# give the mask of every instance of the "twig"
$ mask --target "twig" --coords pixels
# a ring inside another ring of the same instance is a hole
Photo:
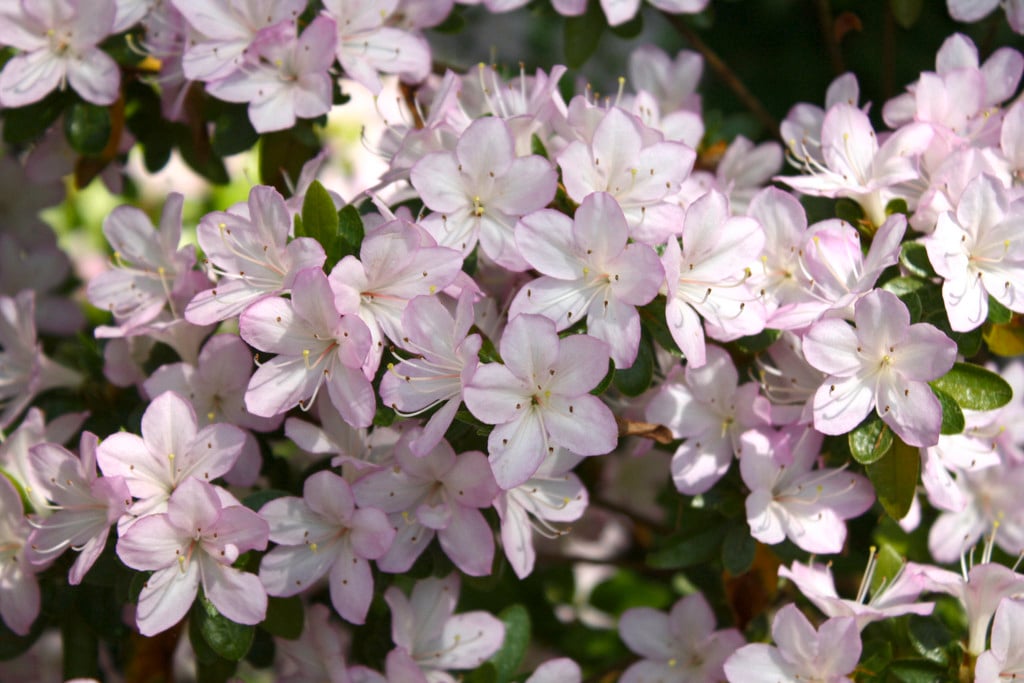
[[[757,97],[753,95],[732,69],[699,36],[685,21],[681,16],[662,12],[662,14],[673,27],[689,42],[692,47],[701,53],[710,67],[725,83],[751,112],[763,127],[769,131],[776,138],[780,138],[779,125],[777,121]]]

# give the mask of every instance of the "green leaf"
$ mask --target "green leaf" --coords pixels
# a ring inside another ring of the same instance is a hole
[[[646,559],[647,564],[653,568],[660,569],[676,569],[689,567],[709,562],[718,556],[724,539],[722,527],[714,527],[683,539],[665,548],[649,553]]]
[[[991,296],[988,296],[988,311],[987,322],[995,324],[1006,324],[1011,322],[1013,314],[1011,310],[1007,308]]]
[[[260,489],[246,496],[242,501],[244,506],[256,512],[260,510],[262,506],[274,499],[292,495],[292,494],[286,491],[278,489]]]
[[[1013,392],[1009,384],[998,375],[977,365],[957,362],[947,374],[931,382],[932,386],[950,395],[961,408],[971,410],[992,410],[1006,405],[1012,398]]]
[[[109,108],[92,104],[87,102],[80,101],[75,103],[65,112],[64,123],[64,130],[67,141],[74,150],[84,156],[97,156],[104,151],[111,136],[112,126]]]
[[[755,335],[745,336],[734,341],[739,349],[747,353],[753,354],[767,349],[772,344],[780,338],[781,334],[781,330],[773,329],[768,328]]]
[[[637,309],[641,319],[641,323],[643,328],[657,344],[670,353],[678,357],[683,357],[682,353],[672,336],[667,324],[665,311],[666,303],[664,296],[658,296],[650,303]]]
[[[722,561],[725,569],[734,576],[738,576],[747,572],[753,564],[756,551],[756,542],[750,534],[749,526],[744,523],[733,525],[726,534],[722,546]]]
[[[923,6],[923,0],[890,0],[890,8],[894,20],[902,29],[910,29],[919,20]]]
[[[925,245],[919,242],[907,242],[902,245],[900,256],[900,263],[907,271],[916,276],[923,278],[931,278],[937,276],[930,262]]]
[[[358,256],[365,234],[364,224],[358,210],[352,205],[347,205],[338,212],[338,232],[339,242],[338,251],[341,258],[350,255]]]
[[[296,237],[310,237],[320,243],[327,255],[327,261],[324,268],[329,271],[340,258],[337,252],[337,246],[339,230],[339,214],[330,195],[319,181],[314,180],[308,189],[304,198],[301,215],[301,221],[296,223]]]
[[[651,343],[648,337],[643,336],[640,341],[638,353],[633,365],[628,368],[616,370],[613,381],[616,388],[622,394],[632,397],[638,396],[648,389],[652,383],[655,362]]]
[[[64,110],[68,100],[67,92],[58,90],[51,93],[41,101],[20,108],[6,109],[2,111],[3,120],[2,133],[4,142],[13,145],[24,144],[32,141],[42,136],[52,125]]]
[[[498,616],[505,626],[505,635],[502,647],[488,660],[495,666],[497,683],[509,683],[522,661],[531,637],[531,620],[527,610],[522,604],[513,604],[502,610]]]
[[[885,587],[891,585],[905,564],[904,558],[890,544],[883,544],[875,556],[875,566],[869,587],[872,597]]]
[[[295,128],[266,134],[260,137],[259,152],[259,171],[262,184],[273,186],[285,196],[291,195],[288,179],[298,179],[303,165],[321,151],[321,146],[310,122],[299,122]]]
[[[894,439],[893,446],[883,458],[866,466],[866,472],[874,487],[879,501],[887,513],[895,520],[900,520],[908,513],[915,495],[920,469],[920,457],[919,450],[902,442],[898,439]]]
[[[198,630],[204,640],[218,656],[230,661],[237,661],[243,658],[250,648],[254,635],[255,627],[236,623],[219,613],[217,609],[204,595],[199,595],[193,607],[192,616],[198,623]]]
[[[602,11],[597,2],[590,2],[586,11],[583,15],[565,18],[563,37],[565,49],[566,63],[570,68],[580,68],[596,50],[606,25]]]
[[[854,459],[863,464],[867,464],[875,462],[882,458],[892,446],[893,442],[892,430],[881,419],[876,412],[872,411],[858,426],[849,433],[847,438],[850,452]]]
[[[638,11],[634,17],[627,22],[611,27],[610,30],[617,36],[623,39],[628,40],[635,38],[641,34],[643,30],[643,12]]]
[[[302,634],[304,623],[304,613],[302,601],[297,595],[290,598],[270,597],[268,601],[268,607],[265,620],[260,624],[261,628],[272,635],[291,640],[297,639]]]
[[[598,396],[604,393],[611,385],[616,373],[614,364],[609,358],[608,365],[608,370],[606,374],[598,384],[589,393],[593,395]]]
[[[847,198],[839,198],[835,204],[835,216],[849,223],[856,227],[864,218],[864,213],[862,208],[859,204],[852,200]]]
[[[903,683],[937,683],[950,680],[947,667],[925,659],[902,659],[891,662],[888,670],[891,675]]]
[[[909,209],[906,200],[901,198],[896,198],[889,201],[886,205],[884,212],[887,217],[897,213],[905,216],[909,214]]]
[[[443,34],[458,34],[466,27],[466,21],[461,11],[453,10],[442,23],[432,28],[433,31]]]
[[[492,662],[485,662],[484,664],[465,675],[460,677],[463,683],[498,683],[498,677],[496,668]]]
[[[591,593],[590,604],[612,615],[618,615],[630,608],[643,606],[661,608],[671,603],[673,596],[668,584],[652,582],[641,574],[625,569],[620,569],[610,578],[598,584]]]
[[[949,655],[947,649],[953,640],[951,632],[941,621],[935,618],[916,615],[909,615],[908,632],[911,643],[918,654],[927,659],[941,665],[949,665]]]
[[[211,143],[213,151],[219,156],[224,157],[250,150],[258,141],[259,137],[249,118],[247,105],[241,104],[236,105],[225,103],[221,111],[214,120],[214,130]]]
[[[548,159],[549,155],[544,143],[538,135],[534,134],[531,138],[531,153]]]
[[[962,410],[954,398],[944,391],[932,387],[933,392],[939,400],[942,410],[941,434],[948,435],[963,433],[965,426],[965,419]]]

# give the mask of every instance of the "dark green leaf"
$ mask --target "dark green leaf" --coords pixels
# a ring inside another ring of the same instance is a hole
[[[524,656],[531,637],[531,622],[529,614],[525,607],[519,604],[513,604],[502,610],[498,616],[505,626],[505,634],[502,646],[489,660],[494,666],[496,671],[496,679],[498,683],[507,683],[515,673]]]
[[[47,619],[37,619],[27,635],[19,635],[10,630],[6,624],[0,619],[0,661],[6,661],[14,658],[26,652],[38,639],[45,629]]]
[[[466,21],[462,13],[457,10],[453,10],[442,23],[432,28],[432,30],[443,34],[458,34],[466,27]]]
[[[199,128],[191,130],[183,125],[172,128],[176,135],[175,141],[184,161],[194,170],[212,183],[221,185],[229,183],[229,176],[221,158],[214,153],[205,130]]]
[[[884,456],[891,447],[893,442],[892,430],[883,422],[876,412],[872,411],[864,421],[848,434],[847,440],[852,457],[863,465],[875,462]]]
[[[717,557],[724,539],[722,527],[715,527],[678,541],[668,547],[649,553],[646,559],[648,565],[657,569],[676,569],[689,567],[708,562]]]
[[[638,396],[649,388],[653,379],[654,363],[654,355],[649,338],[645,336],[641,338],[637,356],[631,367],[623,369],[617,369],[614,375],[614,383],[617,390],[627,396],[633,397]]]
[[[678,357],[683,357],[682,353],[672,336],[667,324],[665,311],[666,303],[664,296],[658,296],[653,302],[637,309],[641,319],[641,323],[643,327],[657,344],[670,353]]]
[[[864,217],[864,212],[860,205],[851,199],[845,198],[839,198],[835,204],[835,216],[849,223],[856,227]]]
[[[756,542],[750,534],[750,528],[745,524],[736,524],[731,527],[727,533],[722,544],[722,561],[725,569],[734,576],[738,576],[747,572],[753,564],[756,550]]]
[[[193,607],[191,618],[198,622],[198,629],[204,640],[218,656],[230,661],[237,661],[243,658],[250,648],[254,635],[255,627],[236,623],[219,613],[217,609],[204,595],[199,595]]]
[[[545,158],[549,158],[548,153],[544,143],[538,135],[534,134],[531,138],[531,153]]]
[[[919,242],[907,242],[902,245],[900,256],[900,263],[907,271],[916,276],[923,278],[931,278],[937,276],[930,262],[925,245]]]
[[[923,4],[923,0],[890,0],[890,7],[893,18],[898,25],[904,29],[910,29],[918,20],[921,14]]]
[[[277,489],[261,489],[253,492],[246,496],[242,501],[243,505],[257,513],[267,502],[275,499],[291,495],[289,492]]]
[[[909,615],[908,632],[911,643],[918,654],[927,659],[941,665],[947,665],[949,661],[948,648],[953,640],[951,632],[941,621],[932,616]]]
[[[28,143],[42,136],[52,125],[64,110],[68,100],[68,96],[65,91],[54,91],[42,100],[28,106],[3,110],[3,139],[5,143],[14,145]]]
[[[586,11],[583,15],[566,18],[563,35],[567,65],[571,68],[580,68],[596,50],[607,23],[597,2],[590,2]]]
[[[264,630],[275,636],[291,640],[297,639],[302,634],[304,623],[304,613],[302,601],[297,595],[289,598],[269,597],[266,618],[260,626]]]
[[[112,131],[111,117],[109,108],[81,101],[75,103],[66,111],[64,119],[64,130],[67,141],[74,150],[84,156],[98,156],[106,147]]]
[[[888,670],[891,675],[903,683],[945,683],[950,680],[948,671],[946,667],[925,659],[902,659],[891,662]]]
[[[486,662],[476,669],[461,677],[462,683],[498,683],[498,676],[496,668],[492,662]]]
[[[298,178],[304,163],[321,151],[321,146],[309,122],[300,122],[295,128],[261,135],[259,147],[259,166],[261,183],[274,187],[285,196],[290,196],[289,181]]]
[[[217,155],[224,157],[247,151],[255,145],[260,137],[253,127],[249,118],[247,105],[241,104],[236,105],[225,103],[221,111],[214,121],[214,130],[212,140],[212,149]]]
[[[347,205],[338,212],[338,232],[339,242],[338,246],[339,260],[345,256],[350,255],[358,256],[365,233],[363,221],[357,209],[352,205]]]
[[[954,398],[944,391],[936,388],[932,387],[933,392],[939,400],[942,410],[942,415],[941,434],[949,435],[962,433],[965,427],[965,419],[962,410]]]
[[[894,439],[893,446],[885,456],[876,462],[866,466],[867,474],[875,489],[879,501],[887,513],[895,520],[902,519],[908,512],[915,495],[920,471],[920,457],[919,450],[902,442],[898,439]]]
[[[909,215],[909,209],[906,200],[901,198],[896,198],[889,201],[886,205],[885,210],[886,217],[896,214]]]
[[[891,585],[905,564],[904,558],[890,544],[883,544],[875,556],[875,565],[869,588],[873,597],[886,587]]]
[[[744,352],[753,354],[765,350],[781,337],[781,331],[774,329],[766,329],[758,334],[739,338],[735,342],[738,348]]]
[[[606,391],[611,384],[616,373],[615,367],[613,362],[609,359],[608,364],[608,370],[606,374],[594,389],[589,392],[593,395],[600,395]]]
[[[338,241],[339,225],[339,214],[330,195],[319,181],[314,180],[306,192],[303,203],[301,215],[301,222],[296,224],[296,237],[309,237],[320,243],[327,255],[328,261],[324,266],[328,271],[339,259],[336,247]]]
[[[932,386],[950,395],[961,408],[971,410],[992,410],[1006,405],[1012,398],[1013,392],[1009,384],[998,375],[979,366],[966,363],[956,363],[947,374],[932,382]]]
[[[989,312],[988,310],[987,322],[995,324],[1006,324],[1012,321],[1013,312],[989,295],[988,300]]]
[[[250,663],[257,668],[268,668],[272,666],[274,662],[276,649],[274,638],[266,631],[258,629],[255,631],[253,644],[245,658]]]
[[[643,606],[661,608],[666,606],[672,602],[673,596],[667,585],[653,582],[642,575],[622,568],[610,578],[597,585],[591,593],[591,603],[596,607],[610,614],[618,615],[630,608]]]
[[[609,28],[615,35],[623,39],[628,40],[635,38],[641,34],[643,30],[643,12],[638,11],[633,18],[626,22]]]

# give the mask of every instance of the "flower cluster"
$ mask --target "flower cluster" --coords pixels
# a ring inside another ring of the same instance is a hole
[[[54,625],[62,632],[66,674],[95,680],[147,657],[109,644],[131,631],[144,643],[188,641],[205,681],[253,674],[288,681],[454,681],[455,670],[474,680],[577,681],[616,672],[625,681],[861,680],[865,660],[881,675],[996,680],[1021,673],[1023,578],[992,554],[1024,554],[1023,364],[1006,358],[1024,354],[1024,103],[1017,96],[1024,54],[1002,47],[983,60],[971,38],[956,32],[940,46],[934,65],[872,115],[851,72],[833,80],[823,106],[797,103],[778,128],[782,143],[724,136],[696,93],[704,58],[643,45],[630,54],[629,78],[610,99],[568,85],[564,65],[511,76],[484,63],[470,73],[433,68],[429,29],[449,31],[468,10],[432,0],[0,1],[0,90],[9,191],[0,228],[0,605],[0,658],[18,656]],[[140,143],[149,167],[171,148],[145,121],[161,120],[190,164],[229,180],[220,158],[260,143],[259,183],[199,206],[177,189],[163,198],[159,221],[129,203],[108,210],[100,228],[110,256],[103,264],[78,259],[79,283],[65,283],[70,263],[37,213],[64,199],[59,178],[71,171],[82,186]],[[386,168],[355,194],[331,185],[320,146],[327,114],[346,103],[350,86],[372,92],[377,114],[397,82],[399,118],[383,122],[380,139],[363,138]],[[552,0],[549,15],[621,28],[655,15],[692,34],[682,15],[703,13],[709,0],[631,2]],[[870,554],[855,599],[839,598],[848,553]],[[949,0],[953,17],[974,21],[993,7]],[[531,632],[561,656],[542,664],[527,647]],[[895,646],[877,635],[897,618],[907,625]],[[512,12],[526,2],[483,0],[484,12]],[[1004,4],[1012,28],[1024,26],[1013,2]],[[54,112],[35,134],[28,119]]]

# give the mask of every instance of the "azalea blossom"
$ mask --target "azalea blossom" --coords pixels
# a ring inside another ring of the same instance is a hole
[[[930,446],[938,441],[942,416],[941,405],[926,383],[943,375],[952,367],[956,357],[956,344],[934,326],[924,323],[911,324],[908,309],[893,293],[875,289],[857,302],[854,314],[855,329],[842,320],[832,319],[819,322],[810,328],[803,341],[803,353],[811,365],[829,375],[816,392],[814,400],[814,426],[825,434],[843,434],[853,430],[873,408],[884,422],[909,445]]]
[[[291,596],[303,591],[328,573],[332,603],[337,613],[351,623],[363,623],[373,595],[373,578],[368,561],[383,556],[397,535],[382,510],[371,508],[356,509],[351,489],[345,480],[330,471],[321,471],[305,480],[302,497],[282,497],[271,501],[260,509],[260,516],[270,524],[269,539],[279,545],[263,557],[260,567],[260,579],[271,596]]]
[[[114,0],[71,0],[59,3],[46,0],[24,0],[20,2],[5,2],[0,8],[0,43],[22,51],[7,61],[0,73],[0,105],[8,108],[21,107],[39,101],[55,89],[69,85],[85,100],[97,105],[111,105],[119,94],[120,71],[115,61],[97,46],[114,31],[116,8]]]
[[[987,317],[989,296],[1013,311],[1024,312],[1024,241],[1019,237],[1024,229],[1024,202],[1011,200],[1002,184],[991,176],[981,175],[969,184],[961,196],[955,215],[949,211],[940,215],[935,230],[925,241],[929,258],[936,272],[943,277],[943,298],[952,329],[956,331],[969,331],[981,325]]]
[[[975,668],[975,683],[998,683],[999,681],[1012,680],[1024,677],[1024,611],[1024,602],[1017,599],[1003,599],[996,610],[992,627],[991,640],[991,647],[978,657]]]
[[[612,359],[618,368],[627,368],[634,364],[640,342],[640,320],[635,307],[651,302],[664,280],[660,261],[652,248],[640,243],[628,244],[628,226],[621,209],[612,196],[604,192],[587,195],[571,220],[554,210],[541,210],[524,217],[516,227],[516,242],[526,261],[543,275],[520,290],[508,310],[511,317],[524,313],[540,314],[554,321],[558,330],[564,330],[585,317],[588,334],[609,344]]]
[[[815,553],[837,553],[841,551],[846,538],[845,520],[861,515],[873,504],[874,494],[870,483],[864,476],[841,468],[812,468],[820,453],[823,435],[808,427],[795,427],[773,435],[753,429],[743,434],[740,470],[744,483],[751,491],[746,500],[747,519],[753,537],[764,543],[775,544],[787,538],[803,549]]]
[[[139,596],[136,619],[140,634],[151,636],[169,629],[185,616],[196,597],[200,584],[207,599],[228,619],[243,624],[257,624],[265,619],[267,606],[267,594],[259,578],[231,566],[246,551],[266,549],[269,525],[258,514],[241,505],[223,505],[214,486],[190,476],[171,495],[165,512],[143,517],[118,539],[117,554],[126,565],[137,570],[154,572],[145,583]]]
[[[35,575],[38,570],[30,562],[31,555],[27,542],[31,528],[23,513],[22,501],[17,491],[5,476],[0,475],[0,583],[4,588],[0,593],[0,617],[9,629],[20,635],[27,635],[39,613],[41,601],[39,585]]]
[[[853,683],[848,676],[856,667],[862,651],[862,645],[855,619],[851,617],[835,617],[828,620],[816,630],[795,605],[789,603],[777,612],[772,624],[772,636],[777,646],[757,643],[743,646],[725,662],[724,669],[729,683],[777,683],[781,681],[808,680],[824,683]]]
[[[724,677],[723,665],[726,659],[745,643],[742,634],[735,628],[716,630],[716,619],[703,594],[698,592],[683,598],[675,603],[668,614],[649,608],[632,608],[623,613],[619,622],[619,635],[631,650],[644,658],[626,668],[621,678],[622,683],[645,683],[649,681],[660,681],[664,683],[716,683]]]
[[[466,405],[477,418],[495,426],[488,439],[488,456],[498,484],[505,490],[523,483],[535,473],[545,459],[560,445],[580,455],[598,455],[611,451],[617,442],[617,429],[611,412],[598,398],[588,393],[608,371],[607,345],[588,335],[573,335],[559,340],[554,323],[544,317],[523,313],[510,321],[500,341],[500,352],[505,364],[489,363],[479,367],[464,393]]]
[[[106,437],[97,448],[96,457],[104,477],[123,476],[129,492],[140,500],[131,507],[132,515],[141,516],[164,511],[170,496],[184,482],[192,478],[210,482],[229,471],[236,461],[244,443],[245,435],[237,426],[221,423],[213,424],[200,429],[193,407],[178,394],[168,391],[153,400],[142,416],[140,436],[127,432],[119,432]]]
[[[84,432],[81,438],[78,457],[54,443],[37,444],[30,451],[31,464],[38,476],[38,484],[42,494],[54,503],[54,513],[36,523],[28,542],[32,550],[32,563],[38,565],[46,565],[70,547],[80,551],[68,575],[68,583],[77,586],[104,550],[111,526],[127,513],[133,499],[122,476],[98,477],[96,470],[96,452],[98,438],[90,432]]]

